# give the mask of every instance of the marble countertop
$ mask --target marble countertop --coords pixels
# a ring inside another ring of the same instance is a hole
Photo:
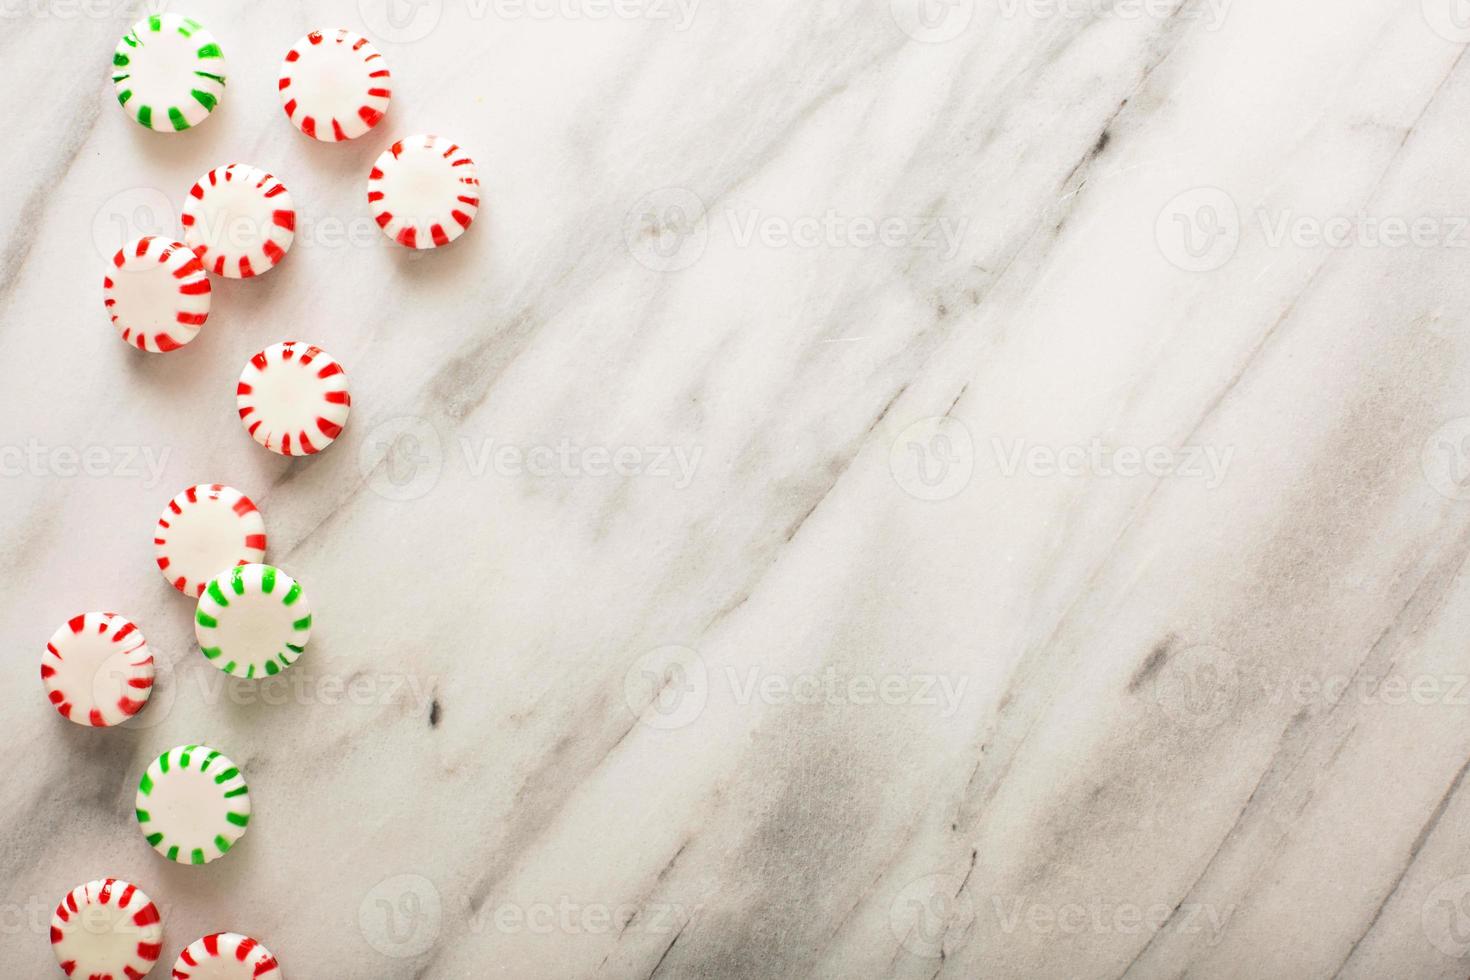
[[[50,977],[49,910],[72,885],[109,874],[140,883],[164,909],[165,961],[206,931],[246,931],[272,947],[290,980],[509,978],[1464,977],[1470,952],[1470,354],[1470,65],[1454,0],[874,0],[870,3],[685,0],[376,0],[175,7],[208,23],[231,59],[228,96],[208,124],[177,138],[147,134],[117,110],[107,77],[112,45],[141,9],[119,0],[30,0],[2,4],[12,99],[0,213],[0,557],[0,706],[8,744],[0,790],[0,959],[5,977]],[[289,184],[302,222],[290,257],[263,279],[219,282],[205,331],[181,352],[148,357],[118,342],[99,301],[103,259],[135,233],[171,231],[185,190],[204,170],[233,160],[267,168]],[[317,623],[304,661],[267,682],[230,681],[197,654],[186,601],[153,568],[151,527],[165,501],[194,482],[228,482],[260,504],[276,562],[309,588]],[[138,774],[162,750],[190,741],[226,750],[249,774],[256,818],[235,852],[204,869],[170,865],[147,847],[130,813]],[[85,609],[115,609],[139,622],[162,665],[154,701],[124,730],[92,731],[58,718],[36,679],[41,646],[59,622]],[[285,338],[322,344],[350,373],[353,413],[343,437],[319,457],[287,461],[252,444],[234,416],[233,382],[249,353]],[[475,227],[441,254],[409,254],[378,233],[363,199],[367,167],[394,136],[450,135],[478,159],[485,201]],[[287,123],[274,90],[280,56],[308,28],[363,30],[393,66],[396,96],[381,129],[350,145],[312,144]]]

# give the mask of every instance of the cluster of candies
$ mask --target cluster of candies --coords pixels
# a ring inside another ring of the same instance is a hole
[[[285,184],[261,168],[236,163],[214,168],[193,184],[182,212],[182,242],[149,236],[130,241],[115,255],[104,281],[105,305],[124,341],[156,354],[176,350],[195,338],[211,312],[210,275],[245,279],[268,271],[285,258],[294,237],[297,212]],[[298,581],[265,561],[267,537],[261,512],[245,494],[226,485],[193,485],[172,498],[159,519],[154,540],[158,566],[175,590],[196,600],[195,631],[201,652],[214,666],[238,678],[273,676],[297,662],[310,636],[313,615]],[[153,850],[178,864],[203,865],[222,857],[240,840],[251,820],[250,794],[243,773],[228,757],[206,745],[183,745],[165,751],[142,774],[136,796],[136,819]],[[142,20],[119,42],[112,63],[118,102],[140,125],[159,132],[183,132],[206,120],[223,99],[227,75],[222,47],[198,20],[166,12]],[[144,709],[154,685],[155,660],[138,626],[117,613],[92,612],[74,617],[56,631],[42,656],[41,675],[50,701],[63,717],[86,726],[114,727]],[[334,441],[347,421],[351,402],[342,365],[318,347],[288,341],[265,348],[248,359],[237,384],[238,415],[254,441],[283,456],[315,454]],[[423,249],[445,245],[465,232],[479,209],[475,164],[455,142],[420,134],[396,141],[378,158],[368,177],[368,204],[380,228],[400,246]],[[362,137],[381,121],[391,96],[389,70],[368,39],[345,30],[311,31],[287,52],[277,84],[287,117],[305,135],[327,143]],[[150,972],[162,953],[162,921],[156,906],[137,885],[106,877],[76,887],[57,905],[49,936],[59,964],[67,976],[138,980]],[[218,932],[185,947],[173,967],[173,978],[281,980],[275,957],[253,937]]]

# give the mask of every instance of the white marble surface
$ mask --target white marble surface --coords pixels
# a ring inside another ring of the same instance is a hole
[[[4,776],[0,789],[0,960],[4,977],[52,976],[48,910],[74,884],[105,874],[136,880],[165,910],[166,962],[205,931],[248,931],[274,948],[291,980],[516,977],[1464,977],[1470,944],[1470,573],[1470,181],[1465,180],[1470,71],[1452,0],[720,2],[716,0],[510,0],[268,4],[192,2],[232,61],[227,101],[206,125],[177,139],[146,134],[116,109],[107,79],[110,49],[137,11],[107,0],[7,2],[0,46],[13,85],[0,202],[0,419]],[[116,340],[99,303],[102,262],[124,229],[164,232],[194,177],[229,160],[265,166],[289,183],[303,223],[286,263],[258,281],[218,283],[210,323],[185,351],[146,357]],[[149,532],[168,497],[194,481],[225,481],[251,494],[266,514],[273,560],[306,583],[317,617],[309,654],[278,682],[228,682],[196,653],[185,601],[153,569]],[[256,821],[236,852],[206,869],[170,866],[146,847],[130,813],[138,774],[159,751],[198,740],[227,751],[250,775]],[[85,731],[51,712],[36,676],[41,644],[64,618],[98,607],[135,617],[166,667],[155,700],[127,731]],[[453,136],[478,158],[486,203],[475,227],[441,255],[398,251],[368,221],[364,174],[391,136],[426,131]],[[345,436],[318,458],[288,462],[254,446],[234,418],[233,381],[250,352],[287,337],[322,344],[347,366],[355,404]],[[327,25],[365,30],[392,63],[396,96],[380,133],[344,147],[307,142],[281,113],[274,86],[279,57],[302,32]]]

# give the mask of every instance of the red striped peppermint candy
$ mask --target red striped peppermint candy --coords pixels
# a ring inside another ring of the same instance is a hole
[[[172,970],[172,980],[281,980],[282,976],[278,963],[270,951],[253,938],[234,933],[220,933],[203,937],[190,945],[181,953]]]
[[[281,455],[301,456],[316,453],[335,440],[346,423],[351,405],[347,379],[341,365],[321,348],[286,341],[257,352],[245,365],[237,386],[237,406],[242,423],[255,441]]]
[[[157,563],[162,573],[178,591],[193,597],[200,595],[210,580],[224,569],[261,561],[265,554],[267,539],[263,518],[253,502],[239,490],[219,484],[201,485],[190,487],[176,495],[165,508],[158,521],[154,541]]]
[[[201,262],[187,245],[165,238],[145,236],[129,242],[113,256],[112,268],[104,277],[104,301],[112,322],[125,342],[150,353],[174,351],[195,338],[209,314],[211,303],[211,287]]]
[[[102,727],[118,725],[140,711],[151,695],[155,674],[154,658],[142,634],[131,621],[115,613],[91,612],[73,617],[54,632],[42,656],[41,676],[50,701],[61,715],[78,724]]]
[[[140,980],[151,970],[161,954],[163,929],[158,909],[147,895],[135,885],[119,879],[105,878],[77,886],[60,901],[51,920],[50,937],[54,954],[63,972],[80,980]]]
[[[288,51],[280,70],[278,86],[285,112],[296,127],[306,135],[325,142],[343,141],[363,136],[381,120],[391,99],[391,75],[381,55],[365,37],[342,28],[309,32]]]
[[[383,232],[399,244],[410,248],[427,249],[442,246],[458,238],[469,226],[478,212],[480,193],[476,167],[472,159],[454,142],[434,135],[415,135],[396,142],[378,158],[369,175],[368,198],[373,216]]]
[[[192,185],[180,218],[185,230],[184,241],[193,249],[209,272],[229,278],[248,278],[270,270],[284,258],[294,239],[295,211],[291,196],[282,181],[261,169],[243,164],[231,164],[211,170]]]

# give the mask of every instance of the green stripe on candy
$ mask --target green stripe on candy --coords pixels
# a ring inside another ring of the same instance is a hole
[[[249,815],[231,812],[227,814],[227,820],[232,824],[243,828],[247,826],[249,822]]]
[[[262,571],[261,588],[263,593],[268,594],[272,593],[274,589],[276,578],[276,569],[272,566],[265,566]]]
[[[189,124],[179,109],[171,106],[168,110],[168,115],[175,131],[181,131],[189,128]]]
[[[198,89],[193,89],[190,94],[196,101],[208,111],[212,112],[216,106],[218,101],[213,95]]]
[[[217,44],[212,43],[203,46],[197,50],[197,57],[201,59],[216,58],[223,58],[222,52]]]
[[[206,591],[212,599],[222,607],[228,607],[229,603],[219,586],[218,579],[210,581]],[[207,625],[218,625],[216,624],[204,624]],[[200,613],[201,617],[205,614]]]
[[[162,19],[160,15],[155,14],[149,16],[148,21],[149,30],[156,32],[161,31],[162,25]]]
[[[305,630],[310,628],[312,623],[312,618],[309,613],[307,616],[293,622],[293,629],[299,631]]]
[[[140,105],[137,110],[137,121],[146,128],[151,128],[152,122],[152,110],[150,106],[144,105]]]
[[[207,628],[213,629],[218,627],[218,620],[202,611],[196,612],[196,623]],[[211,583],[211,590],[215,587],[215,583]]]
[[[217,82],[222,86],[226,84],[226,80],[223,76],[199,70],[197,70],[193,73],[197,76],[209,79]]]
[[[154,784],[149,774],[145,770],[139,785],[139,792],[146,796],[151,795]]]
[[[282,603],[287,606],[293,605],[298,599],[302,592],[299,582],[294,582],[282,599]]]
[[[195,865],[202,865],[205,863],[203,850],[197,848],[192,851],[192,858],[191,863]]]
[[[239,775],[239,768],[232,767],[216,776],[214,780],[216,784],[222,784]]]
[[[230,583],[233,590],[237,595],[243,595],[245,587],[243,580],[243,570],[239,565],[232,570]]]

